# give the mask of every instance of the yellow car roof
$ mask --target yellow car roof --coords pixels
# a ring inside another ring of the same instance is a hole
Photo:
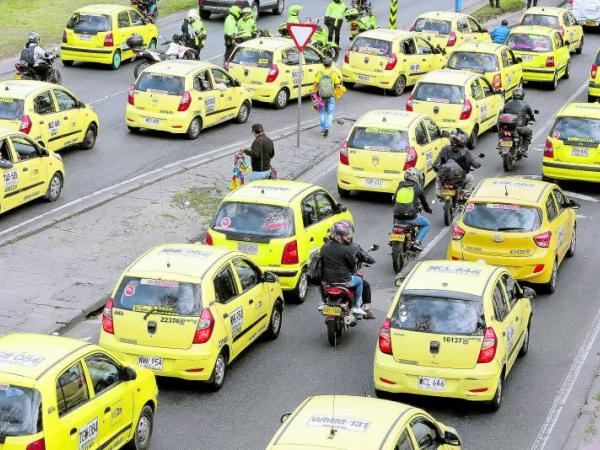
[[[92,4],[79,8],[74,12],[80,13],[84,12],[86,13],[109,14],[123,10],[127,10],[132,9],[128,6],[115,4]]]
[[[419,81],[420,82],[436,83],[443,84],[464,86],[473,78],[480,76],[472,71],[445,69],[430,72],[423,76]]]
[[[600,103],[586,103],[574,102],[566,105],[562,107],[560,111],[557,113],[557,117],[567,116],[574,117],[582,117],[594,119],[600,119]]]
[[[207,61],[183,60],[165,60],[152,65],[143,70],[144,72],[174,75],[181,76],[185,76],[194,71],[208,68],[217,67],[216,65]]]
[[[426,18],[435,18],[445,20],[456,20],[462,18],[469,17],[473,17],[467,14],[454,12],[450,11],[429,11],[419,15],[418,16],[419,19]]]
[[[502,44],[498,44],[490,42],[466,42],[454,48],[453,52],[463,51],[464,52],[490,53],[496,54],[503,49],[508,47]]]
[[[482,296],[488,283],[490,278],[497,270],[501,270],[497,266],[493,266],[482,263],[462,261],[440,260],[428,260],[419,262],[410,272],[402,285],[402,291],[409,290],[437,290],[444,291],[459,292],[478,296]]]
[[[0,378],[3,374],[14,375],[33,380],[40,378],[57,363],[78,350],[91,345],[84,341],[60,336],[29,333],[14,333],[0,337]]]
[[[510,35],[517,34],[530,34],[548,36],[552,36],[557,30],[549,27],[537,25],[523,25],[514,27],[510,32]]]
[[[289,39],[281,37],[261,37],[246,41],[237,45],[240,47],[258,48],[262,50],[273,51],[281,48],[288,47],[291,45],[293,46],[293,42]]]
[[[0,81],[0,97],[5,97],[17,99],[24,99],[32,94],[36,93],[39,91],[53,87],[57,85],[40,81],[28,80],[6,80],[4,81]]]
[[[381,444],[389,437],[388,432],[396,425],[401,424],[399,418],[405,415],[408,420],[409,414],[417,409],[405,404],[375,398],[341,395],[323,395],[308,398],[300,404],[288,419],[280,428],[272,441],[272,448],[278,449],[299,448],[307,449],[318,448],[357,450],[380,448]],[[331,423],[334,418],[338,428],[333,438],[331,436]]]
[[[403,30],[395,30],[383,28],[379,28],[377,29],[369,30],[359,34],[362,37],[391,41],[399,39],[403,39],[408,38],[414,36],[420,36],[419,33]]]
[[[317,186],[312,184],[298,181],[282,180],[258,180],[242,186],[225,197],[223,201],[235,201],[287,205],[300,196],[300,194],[315,188]]]
[[[559,7],[532,7],[525,10],[523,16],[532,14],[549,15],[557,16],[561,14],[567,10]]]
[[[487,202],[491,201],[501,203],[505,203],[529,205],[537,205],[545,191],[552,185],[546,182],[534,179],[515,177],[504,177],[502,178],[486,178],[480,181],[469,200],[479,202]]]
[[[396,129],[407,130],[414,121],[425,116],[424,114],[399,110],[371,110],[364,114],[356,121],[354,126],[372,127],[376,127]]]

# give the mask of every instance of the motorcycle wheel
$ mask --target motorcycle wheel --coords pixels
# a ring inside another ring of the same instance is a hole
[[[402,243],[394,242],[392,245],[392,249],[393,269],[396,274],[402,271],[405,261],[405,257]]]
[[[327,336],[330,346],[335,347],[337,343],[338,337],[337,330],[337,326],[336,320],[334,320],[326,323],[327,327]]]
[[[196,58],[193,52],[189,51],[186,51],[183,56],[182,59],[187,60],[195,60]]]
[[[505,172],[510,172],[513,170],[514,166],[514,162],[512,156],[509,154],[505,154],[502,156],[503,160],[503,167]]]
[[[454,213],[454,209],[451,200],[446,200],[445,199],[443,207],[444,223],[447,227],[448,226],[452,223]]]
[[[135,68],[134,69],[134,78],[137,79],[139,75],[143,70],[151,65],[148,61],[143,60],[136,64]]]

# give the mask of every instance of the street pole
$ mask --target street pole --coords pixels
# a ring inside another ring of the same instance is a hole
[[[300,137],[301,115],[301,105],[302,93],[303,71],[302,61],[303,59],[303,50],[299,54],[299,66],[298,89],[298,103],[297,126],[297,147],[300,147]]]
[[[397,18],[398,0],[391,0],[390,6],[389,19],[389,29],[396,29]],[[461,0],[457,0],[455,1],[459,1]]]

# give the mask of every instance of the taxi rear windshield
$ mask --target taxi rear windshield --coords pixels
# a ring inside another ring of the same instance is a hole
[[[67,25],[67,29],[71,29],[76,33],[94,34],[100,32],[106,32],[111,30],[111,22],[110,17],[106,15],[90,14],[85,14],[75,13],[70,19]]]
[[[371,127],[355,127],[348,141],[348,146],[352,148],[365,150],[385,152],[406,152],[409,146],[408,135],[406,131]]]
[[[149,312],[170,315],[193,316],[199,315],[202,307],[200,286],[196,284],[160,279],[125,277],[120,285],[114,298],[114,307],[144,313]]]
[[[249,237],[264,238],[279,238],[292,236],[294,233],[294,225],[292,212],[289,208],[271,205],[240,202],[226,202],[221,204],[213,222],[212,228],[223,233],[234,236],[237,235]]]
[[[553,28],[559,28],[559,21],[557,16],[546,15],[538,14],[526,14],[523,19],[522,22],[523,25],[534,25],[545,26]]]
[[[273,52],[252,48],[238,47],[231,59],[231,63],[241,64],[246,66],[264,68],[270,68],[273,60]]]
[[[596,144],[600,143],[600,120],[594,119],[575,117],[563,117],[558,118],[550,135],[554,138],[576,144]]]
[[[22,117],[23,113],[24,101],[22,100],[8,98],[4,98],[0,97],[0,119],[17,119]]]
[[[5,437],[16,436],[23,436],[35,434],[42,430],[41,397],[38,390],[20,386],[8,384],[0,381],[0,442],[4,442]]]
[[[499,70],[499,65],[498,58],[495,54],[464,52],[453,52],[448,62],[447,67],[452,69],[461,70],[465,69],[466,70],[481,72],[494,72]]]
[[[468,203],[463,214],[463,222],[468,226],[475,228],[492,231],[529,232],[536,230],[541,226],[541,214],[538,208],[505,203]]]
[[[464,97],[464,88],[461,86],[442,84],[432,83],[428,83],[419,83],[413,95],[415,100],[419,100],[424,101],[440,103],[449,103],[458,104],[463,103]]]
[[[143,72],[136,84],[135,89],[138,91],[181,96],[184,91],[184,78],[182,77],[173,76],[164,74],[148,73]]]
[[[473,300],[465,300],[425,295],[402,294],[390,320],[392,328],[426,333],[472,335],[482,334],[483,326],[481,317],[482,313],[481,303]]]
[[[423,32],[431,32],[443,35],[449,35],[451,30],[451,23],[448,21],[432,19],[422,18],[417,18],[412,28],[412,31]]]
[[[363,37],[358,36],[354,41],[351,47],[351,51],[367,54],[382,56],[388,56],[391,52],[392,43],[389,41],[378,39]]]
[[[552,46],[551,39],[546,36],[531,34],[520,34],[513,34],[509,35],[506,45],[513,50],[518,51],[547,52],[552,50]]]

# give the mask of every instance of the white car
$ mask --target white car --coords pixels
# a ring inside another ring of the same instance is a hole
[[[218,14],[226,14],[231,6],[237,5],[241,9],[244,7],[251,7],[253,11],[254,19],[258,18],[259,12],[271,12],[276,15],[281,15],[285,9],[285,0],[248,0],[244,1],[230,0],[200,0],[198,1],[201,18],[205,20],[209,19],[213,13]]]
[[[577,21],[577,24],[589,26],[600,26],[600,0],[567,0],[567,6]]]

